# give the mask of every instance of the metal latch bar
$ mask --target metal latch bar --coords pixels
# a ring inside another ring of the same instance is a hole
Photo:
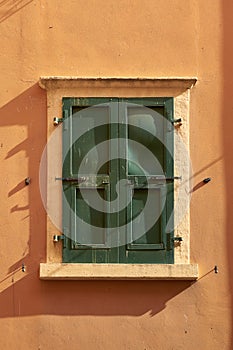
[[[165,177],[164,179],[167,181],[181,180],[182,180],[182,177],[180,176],[176,176],[172,177]]]
[[[59,180],[63,182],[67,182],[77,184],[84,184],[82,185],[86,188],[88,186],[94,187],[98,187],[102,185],[106,185],[110,183],[109,176],[107,175],[99,175],[95,176],[91,176],[69,177],[55,177],[55,180]]]
[[[181,176],[167,177],[163,175],[156,175],[154,176],[129,176],[128,179],[130,183],[134,183],[138,185],[140,184],[144,184],[147,182],[148,184],[153,183],[163,182],[162,183],[178,180],[181,180],[182,178]]]
[[[67,177],[55,177],[55,180],[60,180],[64,182],[76,182],[81,183],[86,181],[86,177],[75,178]]]

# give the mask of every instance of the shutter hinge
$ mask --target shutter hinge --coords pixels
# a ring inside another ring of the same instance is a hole
[[[63,234],[61,235],[54,235],[53,237],[53,241],[54,243],[58,243],[58,242],[62,241],[63,248],[66,248],[67,242],[67,237]]]
[[[62,118],[55,117],[54,116],[53,123],[55,126],[64,121],[64,118]]]
[[[182,123],[182,119],[180,118],[176,119],[172,119],[171,122],[173,125],[176,124],[181,124]]]
[[[175,247],[179,247],[180,246],[182,241],[183,241],[183,238],[181,236],[177,236],[173,237],[173,233],[167,233],[167,250],[171,250]]]
[[[180,247],[183,240],[184,239],[180,236],[176,236],[172,238],[172,240],[174,248],[179,247]]]
[[[177,237],[173,237],[173,241],[175,242],[179,242],[183,241],[183,238],[179,236],[175,236]]]
[[[60,241],[65,239],[65,235],[54,235],[53,237],[53,241],[56,243]]]

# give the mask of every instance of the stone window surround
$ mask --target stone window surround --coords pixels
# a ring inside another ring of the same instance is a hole
[[[191,88],[197,83],[197,78],[189,77],[133,78],[123,78],[113,77],[109,78],[89,77],[41,77],[39,83],[40,87],[47,90],[47,141],[54,130],[53,119],[55,117],[62,118],[62,97],[117,97],[121,98],[133,97],[137,98],[144,97],[174,97],[174,119],[182,118],[182,127],[176,130],[179,134],[188,151],[189,149],[189,118],[190,96]],[[96,264],[62,263],[62,243],[53,243],[53,236],[60,233],[47,216],[47,253],[46,262],[40,264],[40,279],[74,280],[85,279],[107,279],[128,280],[133,279],[196,280],[198,277],[198,265],[195,263],[190,263],[190,213],[188,211],[182,221],[175,230],[174,236],[182,236],[183,241],[174,248],[174,264]],[[179,144],[175,143],[174,148],[174,165],[184,166],[189,173],[188,164],[182,164],[182,156],[179,150]],[[54,162],[61,170],[61,160],[48,153],[48,162]],[[47,201],[48,205],[53,199],[48,196]],[[49,172],[47,176],[48,181],[47,186],[49,186]],[[176,188],[175,190],[175,202],[176,200]],[[58,157],[61,152],[58,152]]]

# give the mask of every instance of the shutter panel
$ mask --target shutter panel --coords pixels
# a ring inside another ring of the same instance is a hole
[[[121,102],[127,104],[124,123],[127,129],[126,132],[128,141],[126,145],[127,149],[128,160],[126,166],[126,176],[130,185],[128,189],[128,195],[131,199],[127,211],[127,220],[130,224],[126,232],[128,245],[121,249],[120,260],[125,263],[173,263],[173,250],[171,250],[171,244],[167,245],[166,223],[172,212],[173,208],[173,184],[168,184],[163,180],[158,182],[156,178],[162,175],[173,177],[173,155],[168,150],[172,151],[173,139],[173,132],[167,129],[167,124],[164,118],[167,118],[167,109],[171,114],[172,119],[172,100],[165,99],[149,100],[128,99]],[[145,209],[148,199],[151,206]],[[172,233],[169,233],[169,240],[172,240]]]
[[[110,160],[111,142],[107,143],[105,147],[98,149],[97,145],[101,144],[105,141],[111,139],[115,132],[113,121],[118,114],[114,109],[115,104],[106,105],[102,104],[111,100],[107,99],[97,100],[95,99],[65,99],[63,101],[63,109],[65,116],[63,127],[63,178],[75,179],[73,181],[63,182],[63,228],[67,235],[66,244],[63,250],[63,262],[92,262],[103,263],[117,261],[118,257],[118,248],[114,249],[110,249],[111,245],[108,232],[114,221],[117,227],[117,222],[113,214],[107,214],[108,210],[107,206],[111,203],[112,190],[109,183],[113,181],[117,173],[116,162],[112,161],[107,161],[102,164],[102,159]],[[92,206],[100,196],[97,208]],[[92,108],[84,109],[86,108],[98,103],[98,105]],[[78,104],[78,108],[74,106]]]

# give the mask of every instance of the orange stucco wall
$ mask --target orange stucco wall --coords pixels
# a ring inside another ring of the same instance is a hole
[[[139,350],[162,349],[166,350],[191,349],[233,349],[232,328],[232,293],[233,263],[232,255],[233,241],[232,236],[233,218],[232,115],[233,111],[232,98],[233,77],[232,16],[233,6],[230,1],[210,0],[98,0],[36,0],[6,1],[0,3],[1,52],[0,139],[1,180],[0,193],[0,335],[1,349],[135,349]],[[39,76],[70,76],[127,77],[197,76],[198,82],[192,91],[190,118],[190,139],[194,190],[191,203],[191,261],[199,264],[200,278],[197,282],[179,281],[43,281],[38,278],[39,263],[46,260],[46,213],[41,202],[38,182],[40,158],[46,142],[46,92],[38,86]],[[201,186],[204,177],[211,177],[212,181],[207,185]],[[24,179],[29,176],[31,180],[30,186],[25,186]],[[212,271],[215,265],[220,269],[218,275]],[[26,265],[26,272],[21,271],[22,262]]]

